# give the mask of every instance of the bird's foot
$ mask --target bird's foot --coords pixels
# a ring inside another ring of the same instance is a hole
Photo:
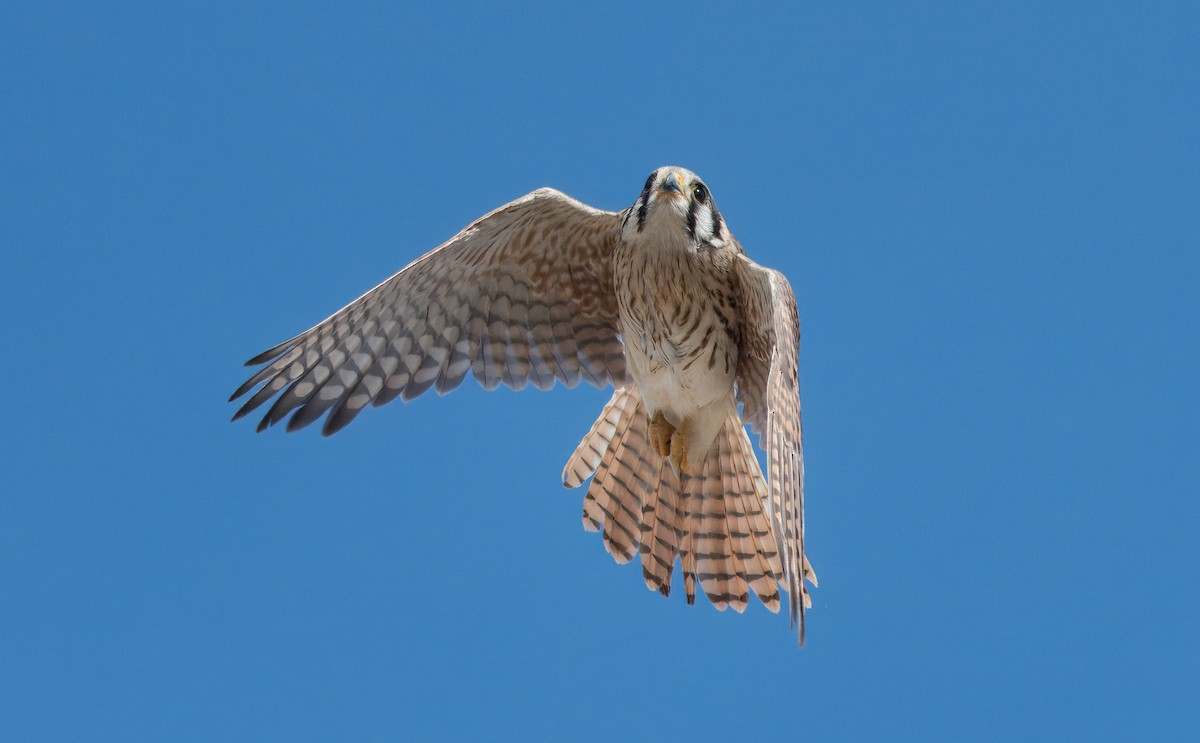
[[[653,449],[661,456],[671,456],[672,448],[672,437],[675,432],[674,426],[666,419],[660,410],[654,414],[650,421],[650,437]]]
[[[684,473],[689,472],[688,452],[687,441],[689,437],[689,424],[687,420],[684,420],[679,427],[675,429],[670,441],[670,459],[677,472]]]

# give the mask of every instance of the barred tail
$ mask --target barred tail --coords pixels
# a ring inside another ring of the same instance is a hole
[[[697,583],[717,609],[731,607],[740,612],[746,607],[751,590],[771,611],[778,611],[781,602],[778,582],[782,574],[780,555],[765,509],[767,487],[747,434],[732,404],[720,432],[695,473],[678,475],[665,457],[658,455],[650,444],[648,415],[639,393],[630,387],[617,389],[564,468],[563,485],[575,488],[592,476],[583,504],[583,526],[590,531],[603,530],[603,544],[618,563],[627,563],[639,554],[647,587],[668,596],[676,557],[680,560],[688,602],[694,602]]]

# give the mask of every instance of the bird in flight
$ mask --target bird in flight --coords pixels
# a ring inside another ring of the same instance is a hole
[[[818,583],[804,553],[803,469],[798,377],[799,323],[794,293],[783,274],[752,262],[730,231],[703,180],[687,169],[667,165],[651,172],[634,204],[621,212],[599,210],[545,187],[490,212],[314,327],[249,359],[259,369],[229,398],[234,401],[258,387],[234,415],[235,421],[273,400],[258,426],[259,432],[286,419],[289,432],[324,418],[323,433],[330,436],[351,422],[366,406],[413,398],[432,388],[448,393],[470,374],[485,388],[575,386],[581,379],[615,392],[564,467],[563,485],[576,488],[591,478],[583,501],[583,526],[602,533],[603,545],[619,564],[639,558],[647,587],[668,596],[677,557],[688,603],[694,603],[698,586],[718,609],[745,610],[751,591],[771,612],[780,610],[780,584],[788,594],[790,620],[804,643],[804,608],[812,606],[805,582]],[[747,423],[766,452],[765,479],[747,432]]]

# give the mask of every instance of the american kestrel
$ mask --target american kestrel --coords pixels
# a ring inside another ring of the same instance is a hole
[[[458,387],[469,372],[488,390],[498,386],[551,388],[557,379],[572,388],[582,379],[615,392],[564,467],[563,484],[575,488],[591,477],[582,507],[584,528],[603,531],[603,543],[619,564],[640,556],[646,586],[667,596],[676,557],[680,560],[688,603],[694,603],[697,582],[717,609],[745,610],[751,590],[773,612],[780,608],[779,582],[789,593],[790,618],[804,643],[804,610],[811,604],[805,583],[817,580],[804,555],[803,469],[798,381],[799,318],[792,289],[782,274],[752,262],[727,227],[706,185],[692,171],[668,165],[651,173],[635,203],[622,212],[600,211],[549,188],[539,189],[476,220],[464,230],[312,328],[250,359],[247,366],[265,365],[236,390],[231,401],[262,385],[235,413],[235,421],[275,398],[258,426],[260,431],[287,418],[290,432],[324,417],[323,434],[338,432],[367,406]],[[744,424],[757,434],[766,451],[768,476],[765,480]]]

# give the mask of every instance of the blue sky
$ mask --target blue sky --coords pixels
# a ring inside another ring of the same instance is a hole
[[[0,219],[3,386],[8,391],[0,473],[0,728],[14,739],[711,739],[764,735],[785,740],[1187,738],[1198,729],[1197,545],[1200,187],[1199,13],[1193,3],[1047,3],[798,4],[745,8],[695,2],[669,5],[458,7],[6,3],[0,12]],[[545,184],[609,210],[631,204],[651,168],[678,163],[702,175],[750,256],[787,274],[800,300],[809,554],[821,578],[802,651],[782,618],[754,605],[742,616],[647,592],[635,567],[617,567],[579,523],[581,492],[562,489],[558,472],[608,395],[595,389],[485,393],[476,386],[370,411],[334,438],[228,423],[244,359],[312,324],[490,209]]]

